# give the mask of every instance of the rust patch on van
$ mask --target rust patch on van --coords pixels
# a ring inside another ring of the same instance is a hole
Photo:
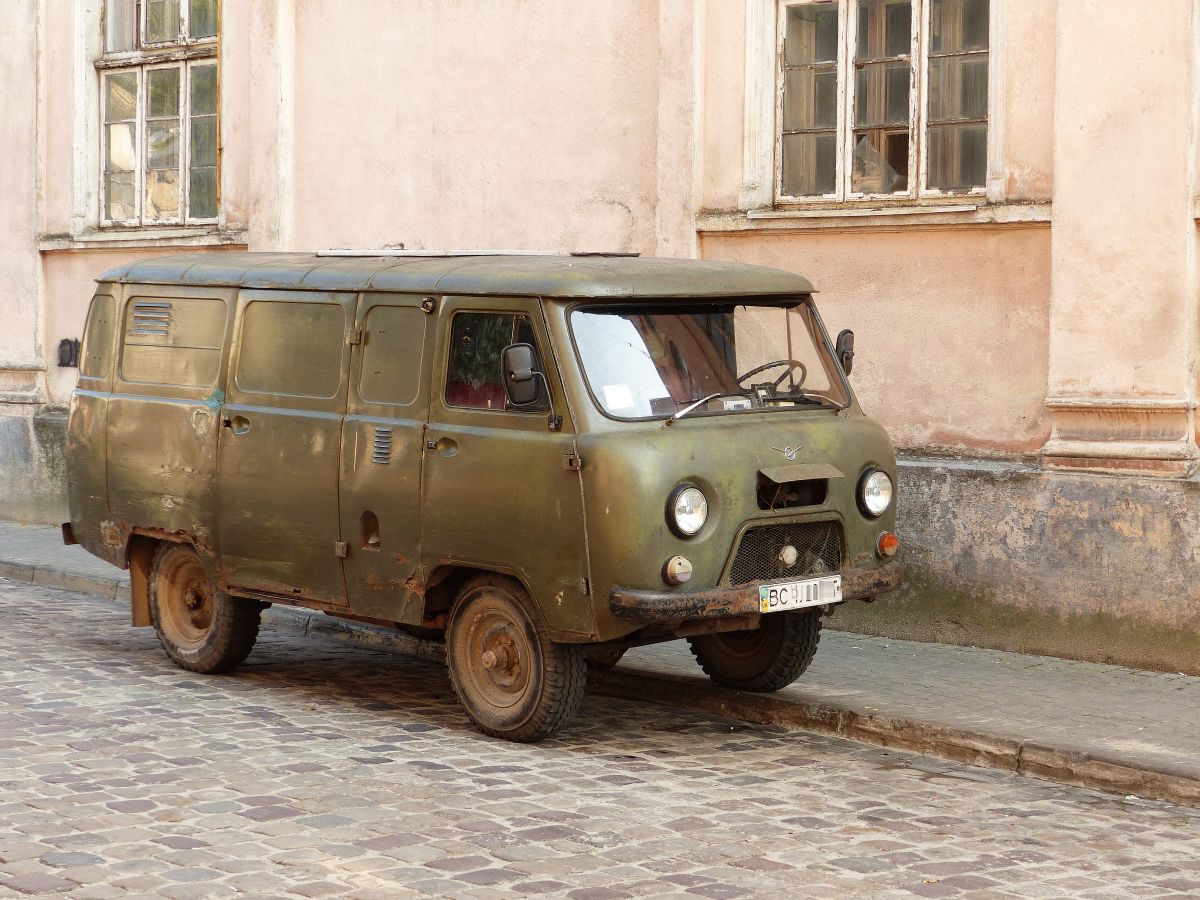
[[[125,537],[128,533],[128,527],[108,520],[100,522],[100,533],[101,539],[105,546],[111,549],[119,549],[125,545]]]

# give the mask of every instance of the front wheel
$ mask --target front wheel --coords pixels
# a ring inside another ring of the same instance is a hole
[[[807,669],[816,652],[821,628],[821,613],[819,609],[762,615],[760,627],[754,630],[729,632],[688,638],[691,650],[704,672],[715,682],[724,686],[752,692],[775,692],[791,684]]]
[[[226,672],[243,662],[253,647],[258,635],[262,605],[256,601],[235,598],[214,589],[196,552],[186,545],[163,543],[155,554],[149,578],[149,602],[152,621],[161,644],[171,659],[182,668],[202,673]]]
[[[531,599],[518,582],[497,575],[480,575],[468,581],[459,592],[452,610],[447,631],[446,651],[452,687],[476,728],[487,734],[519,742],[537,742],[566,725],[581,705],[586,678],[584,655],[579,645],[553,643],[536,616]]]

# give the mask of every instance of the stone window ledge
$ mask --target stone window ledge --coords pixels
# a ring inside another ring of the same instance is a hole
[[[108,249],[180,247],[239,246],[247,245],[247,233],[246,229],[222,228],[211,226],[182,226],[178,227],[91,230],[78,234],[44,234],[39,237],[38,249],[43,252]]]
[[[697,229],[700,233],[764,232],[801,232],[831,230],[890,230],[899,227],[994,226],[1045,226],[1051,222],[1051,203],[988,203],[980,197],[976,202],[965,197],[962,202],[930,204],[911,203],[900,205],[851,203],[791,208],[781,207],[729,212],[716,211],[704,212],[698,216]]]

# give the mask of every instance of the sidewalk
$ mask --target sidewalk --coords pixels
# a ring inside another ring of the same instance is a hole
[[[814,664],[798,683],[775,695],[744,694],[715,687],[700,674],[683,641],[632,650],[613,672],[592,678],[591,691],[693,709],[750,722],[797,727],[1106,790],[1200,806],[1200,677],[1148,672],[1105,665],[954,646],[897,641],[826,630]],[[127,599],[127,575],[75,547],[63,546],[58,528],[0,523],[0,578]],[[275,606],[267,616],[268,626],[324,634],[426,656],[440,656],[440,647],[376,628],[336,620],[304,610]]]

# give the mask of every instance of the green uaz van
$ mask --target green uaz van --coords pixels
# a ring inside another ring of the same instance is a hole
[[[882,428],[862,413],[847,382],[854,336],[845,331],[833,346],[813,305],[809,281],[790,273],[747,265],[598,255],[347,253],[212,253],[157,257],[104,273],[88,312],[79,382],[71,401],[68,446],[70,518],[63,536],[132,574],[133,625],[153,625],[169,657],[196,672],[228,671],[251,652],[263,607],[280,602],[445,640],[452,684],[474,724],[489,734],[525,741],[541,739],[567,722],[580,703],[588,665],[611,666],[627,647],[684,637],[713,681],[743,690],[776,691],[800,676],[814,655],[822,616],[847,599],[870,598],[897,587],[893,448]]]

